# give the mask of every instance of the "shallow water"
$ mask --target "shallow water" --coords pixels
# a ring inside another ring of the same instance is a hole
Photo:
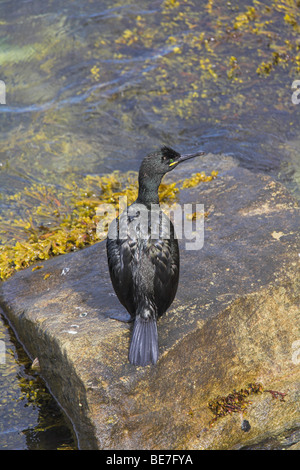
[[[300,199],[300,105],[292,102],[292,83],[300,77],[300,9],[296,1],[227,1],[216,0],[194,1],[190,0],[124,1],[78,1],[0,0],[0,79],[6,84],[6,104],[0,104],[1,147],[0,152],[0,217],[8,221],[24,213],[13,199],[16,194],[24,194],[26,187],[36,182],[58,188],[66,181],[80,182],[85,174],[101,174],[116,170],[138,170],[142,155],[164,143],[186,152],[201,149],[216,153],[222,152],[234,156],[244,166],[254,171],[268,172],[288,186],[294,195]],[[13,400],[21,394],[18,376],[23,369],[12,354],[11,365],[0,371],[1,398],[6,396],[5,413],[1,417],[0,447],[33,448],[32,442],[24,437],[24,429],[34,433],[39,413],[24,396],[21,409]],[[0,334],[10,346],[6,325],[0,320]],[[48,448],[51,440],[40,436],[40,447]],[[35,201],[26,204],[27,214]],[[16,391],[13,396],[8,393],[12,389]],[[7,441],[10,429],[14,430]]]
[[[48,391],[46,386],[35,370],[31,368],[31,362],[26,354],[16,339],[11,329],[2,315],[0,310],[0,320],[1,324],[0,331],[0,450],[22,450],[27,449],[36,450],[75,449],[77,444],[70,423]]]

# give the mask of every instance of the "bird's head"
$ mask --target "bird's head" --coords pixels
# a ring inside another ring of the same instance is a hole
[[[162,146],[158,151],[151,153],[144,158],[141,168],[150,176],[155,174],[159,175],[163,175],[177,167],[178,164],[194,157],[204,155],[205,152],[202,151],[191,154],[181,154],[171,148],[167,146]]]

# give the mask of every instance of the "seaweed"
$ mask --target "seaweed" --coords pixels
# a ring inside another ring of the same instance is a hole
[[[100,216],[96,209],[102,204],[113,204],[118,215],[120,197],[126,197],[128,205],[135,201],[138,193],[137,176],[136,172],[123,173],[115,171],[104,176],[94,175],[87,175],[83,180],[80,188],[76,182],[68,183],[58,191],[55,187],[37,184],[33,184],[17,194],[8,197],[8,202],[15,202],[15,211],[22,214],[22,217],[12,217],[10,221],[0,217],[0,231],[1,237],[4,242],[0,247],[0,279],[5,280],[18,271],[28,267],[36,262],[46,260],[52,257],[78,250],[95,243],[105,238],[106,233],[99,237],[97,226],[101,218],[104,225],[108,226],[112,219],[110,214],[105,213]],[[161,183],[159,190],[160,202],[171,205],[176,199],[180,189],[193,187],[203,182],[209,182],[217,176],[217,172],[213,171],[210,175],[206,176],[204,172],[195,174],[185,180],[172,183]],[[40,266],[34,266],[33,271],[40,268]]]
[[[208,402],[208,407],[210,411],[214,414],[214,418],[210,421],[210,426],[213,426],[217,420],[221,417],[228,415],[232,413],[240,412],[245,412],[252,402],[247,399],[251,395],[256,395],[261,394],[264,392],[269,392],[274,399],[280,399],[280,401],[284,401],[286,393],[265,389],[261,383],[250,383],[247,387],[239,390],[240,391],[235,390],[231,393],[226,396],[218,396]]]

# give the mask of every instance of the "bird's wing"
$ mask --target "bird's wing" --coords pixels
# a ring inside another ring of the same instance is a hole
[[[122,239],[115,237],[107,237],[107,252],[109,269],[112,283],[116,293],[120,301],[131,315],[135,317],[136,311],[136,282],[142,291],[144,287],[150,297],[154,296],[154,302],[157,308],[157,314],[160,316],[167,310],[173,301],[177,290],[179,275],[179,254],[178,243],[174,236],[174,227],[166,217],[160,221],[162,230],[158,239],[155,240],[151,239],[145,240],[145,244],[140,244],[137,239],[128,238]],[[136,276],[133,280],[134,263],[136,263],[137,252],[141,249],[144,245],[146,258],[140,258],[140,268],[144,268],[144,272],[145,276]],[[117,229],[116,233],[119,233],[118,219],[116,219]],[[148,269],[149,263],[154,269]],[[111,233],[116,228],[112,225]],[[120,220],[120,227],[121,229],[122,220]]]
[[[107,239],[107,253],[109,270],[112,283],[119,300],[131,315],[134,315],[133,281],[132,276],[132,263],[135,247],[135,243],[132,239],[107,238]]]
[[[173,301],[177,291],[179,276],[179,251],[177,239],[174,238],[174,231],[172,225],[171,228],[170,239],[159,239],[154,242],[152,241],[151,246],[149,246],[152,261],[155,267],[154,288],[155,303],[158,309],[158,316],[162,315],[169,307]]]

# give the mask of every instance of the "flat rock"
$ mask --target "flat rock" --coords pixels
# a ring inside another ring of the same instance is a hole
[[[185,239],[180,241],[181,257],[181,271],[178,293],[170,309],[158,322],[160,357],[156,366],[136,367],[128,363],[128,351],[132,324],[117,320],[126,318],[126,313],[114,294],[107,267],[105,241],[85,249],[40,263],[41,268],[33,271],[30,267],[0,285],[0,305],[31,358],[38,358],[42,376],[73,424],[81,449],[237,449],[270,439],[274,435],[285,435],[300,427],[299,400],[300,357],[299,310],[299,208],[286,189],[267,175],[253,173],[236,165],[231,157],[208,155],[180,167],[168,175],[169,178],[183,178],[193,171],[219,170],[218,179],[180,192],[180,203],[202,203],[206,212],[204,244],[202,249],[188,250]],[[207,405],[209,400],[245,387],[249,382],[260,382],[266,388],[288,393],[284,402],[274,399],[269,392],[252,397],[245,416],[237,412],[220,418],[210,427],[213,416]]]

